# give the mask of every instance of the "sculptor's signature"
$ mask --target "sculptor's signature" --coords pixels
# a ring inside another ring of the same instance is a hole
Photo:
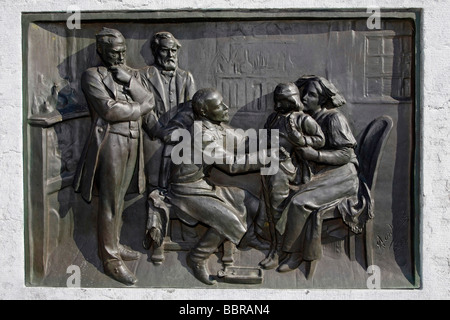
[[[393,244],[392,236],[393,234],[393,225],[389,224],[388,225],[389,229],[390,229],[387,234],[383,237],[380,237],[378,234],[376,242],[377,248],[382,249],[386,248],[387,246],[388,241],[391,240],[389,246],[389,248],[391,248]]]

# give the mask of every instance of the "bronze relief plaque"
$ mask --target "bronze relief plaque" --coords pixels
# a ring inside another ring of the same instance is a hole
[[[331,288],[418,288],[420,284],[419,227],[420,215],[417,193],[420,180],[419,163],[420,101],[418,44],[419,40],[420,10],[381,11],[377,17],[360,10],[319,11],[297,10],[180,10],[140,12],[81,12],[79,26],[69,25],[70,13],[23,13],[25,170],[26,276],[28,286],[134,287],[147,288],[270,288],[274,289]]]

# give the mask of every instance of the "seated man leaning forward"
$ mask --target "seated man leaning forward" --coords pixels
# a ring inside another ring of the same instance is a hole
[[[197,91],[192,100],[195,121],[188,131],[193,138],[191,147],[193,161],[187,161],[174,165],[171,174],[171,181],[167,197],[170,203],[177,208],[176,212],[181,220],[189,224],[193,221],[202,223],[210,227],[191,250],[187,257],[187,264],[191,267],[196,278],[206,284],[212,284],[216,282],[210,279],[207,263],[208,259],[225,240],[229,240],[236,245],[240,243],[247,231],[252,221],[252,210],[247,210],[251,201],[258,200],[246,190],[236,187],[215,186],[208,178],[209,173],[213,167],[230,174],[243,173],[260,169],[262,165],[258,163],[250,164],[250,154],[243,154],[240,159],[228,164],[225,158],[229,153],[224,145],[227,128],[223,123],[229,120],[228,107],[223,101],[221,94],[214,89],[207,88]],[[197,136],[201,134],[201,139]]]

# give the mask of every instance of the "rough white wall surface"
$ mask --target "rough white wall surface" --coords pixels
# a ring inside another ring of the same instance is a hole
[[[21,39],[21,12],[59,11],[66,12],[69,5],[77,5],[82,10],[143,10],[220,8],[225,9],[250,8],[365,8],[370,5],[393,9],[393,2],[386,0],[371,1],[347,0],[302,1],[294,0],[118,0],[111,1],[105,0],[21,0],[11,1],[1,0],[0,24],[0,102],[0,253],[0,299],[193,299],[377,299],[450,299],[450,293],[450,88],[450,36],[450,2],[439,0],[397,0],[394,8],[424,8],[421,51],[423,60],[421,84],[423,89],[422,110],[422,187],[420,192],[422,207],[421,242],[423,288],[416,290],[209,290],[165,289],[95,289],[29,288],[24,285],[24,213],[22,122],[22,62]]]

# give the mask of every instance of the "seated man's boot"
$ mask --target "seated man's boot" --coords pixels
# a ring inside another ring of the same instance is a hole
[[[121,257],[123,261],[127,261],[138,260],[140,257],[141,256],[139,252],[132,250],[120,244],[118,245],[119,249],[120,257]]]
[[[217,283],[217,281],[210,279],[210,274],[207,266],[207,262],[209,258],[218,248],[222,244],[226,237],[220,235],[215,229],[211,228],[206,231],[202,237],[187,256],[187,264],[193,271],[194,276],[199,280],[204,283],[210,285]]]
[[[104,268],[105,274],[106,274],[116,280],[126,285],[133,285],[137,282],[137,278],[135,276],[121,260],[113,259],[111,260],[107,260],[104,264]]]
[[[188,265],[192,270],[195,277],[200,281],[208,285],[213,285],[217,283],[217,281],[215,280],[211,280],[208,268],[206,264],[208,260],[194,261],[193,261],[190,255],[191,254],[188,254],[186,260]]]

